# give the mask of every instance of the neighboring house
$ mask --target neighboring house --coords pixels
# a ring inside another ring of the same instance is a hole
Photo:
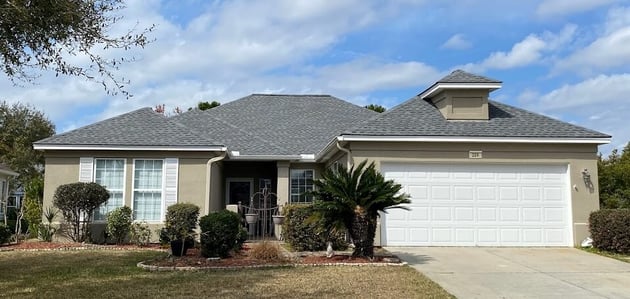
[[[350,165],[366,159],[373,161],[385,176],[402,184],[405,192],[411,195],[410,210],[392,209],[381,218],[376,241],[383,245],[454,246],[574,246],[588,235],[588,217],[590,212],[598,209],[597,162],[598,145],[608,143],[611,136],[487,99],[489,93],[501,87],[502,82],[457,70],[440,80],[416,96],[384,113],[379,114],[328,95],[290,95],[254,94],[206,111],[193,110],[174,117],[166,117],[144,108],[36,142],[33,147],[44,151],[46,158],[44,203],[49,206],[58,185],[80,181],[93,181],[104,184],[113,195],[97,216],[99,220],[106,211],[124,204],[133,208],[135,219],[157,224],[162,223],[166,207],[176,202],[190,202],[201,206],[203,215],[239,202],[247,203],[251,195],[263,185],[270,186],[278,196],[278,204],[311,202],[302,192],[313,189],[312,180],[318,178],[325,168],[337,163]]]
[[[19,175],[7,166],[1,163],[0,164],[0,218],[1,216],[3,221],[7,205],[8,202],[10,207],[11,205],[8,199],[9,199],[9,178]]]

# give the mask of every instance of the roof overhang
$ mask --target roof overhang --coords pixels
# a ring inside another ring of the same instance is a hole
[[[143,146],[121,145],[70,145],[48,144],[33,144],[33,148],[37,150],[91,150],[114,151],[198,151],[227,151],[226,146]]]
[[[10,176],[17,176],[20,175],[16,172],[10,170],[4,169],[0,169],[0,174],[2,174]]]
[[[534,137],[477,137],[443,136],[381,136],[359,135],[342,135],[337,137],[337,141],[357,141],[390,142],[460,142],[483,143],[551,143],[574,144],[609,144],[612,138],[556,138]]]
[[[452,83],[438,82],[433,85],[426,90],[419,94],[419,97],[423,99],[430,98],[440,92],[446,89],[483,89],[487,90],[492,91],[496,90],[502,87],[502,83],[499,82],[495,83]]]
[[[263,160],[270,161],[268,160],[279,161],[288,161],[309,162],[315,162],[315,154],[307,154],[285,155],[252,155],[242,154],[238,151],[228,151],[228,156],[230,160]]]

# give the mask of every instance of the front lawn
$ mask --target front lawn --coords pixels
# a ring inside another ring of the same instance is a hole
[[[605,251],[594,248],[579,248],[581,249],[588,252],[593,253],[612,258],[625,262],[630,263],[630,255],[612,252]]]
[[[450,298],[449,294],[436,284],[409,267],[312,267],[190,272],[147,272],[136,267],[137,262],[165,255],[161,252],[141,251],[101,251],[0,252],[0,297],[45,298],[198,298],[210,297],[231,298],[426,298]]]

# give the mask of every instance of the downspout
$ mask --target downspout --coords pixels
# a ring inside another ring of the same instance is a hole
[[[221,156],[214,157],[208,160],[207,165],[207,170],[206,191],[206,202],[205,206],[204,215],[210,214],[209,213],[209,209],[211,197],[210,191],[211,187],[211,178],[212,170],[211,168],[213,163],[222,160],[226,157],[228,151],[224,151]]]
[[[352,153],[351,153],[350,149],[344,148],[342,147],[338,141],[337,141],[336,145],[338,149],[346,153],[347,155],[347,168],[351,168],[353,165]]]

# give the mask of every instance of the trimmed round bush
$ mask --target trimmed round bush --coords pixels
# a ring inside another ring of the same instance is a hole
[[[589,221],[589,227],[593,241],[593,246],[598,249],[607,251],[627,254],[630,253],[630,209],[604,209],[590,213]]]
[[[327,241],[332,242],[333,248],[337,250],[346,250],[348,245],[343,233],[329,233],[325,228],[323,220],[317,220],[313,215],[315,211],[312,205],[288,205],[283,208],[283,213],[286,217],[282,227],[285,240],[293,250],[300,251],[318,251],[327,249]]]
[[[229,256],[230,252],[234,250],[239,250],[247,237],[247,233],[241,225],[241,220],[239,215],[234,212],[226,210],[222,210],[202,217],[199,222],[201,230],[201,234],[200,238],[201,244],[201,254],[205,257],[225,257]]]
[[[0,244],[8,243],[9,242],[12,235],[12,232],[9,227],[1,223],[0,224]]]
[[[127,206],[123,206],[110,211],[107,215],[107,232],[109,236],[113,238],[116,244],[123,244],[125,241],[130,231],[132,223],[132,210]]]
[[[190,239],[196,227],[200,209],[198,206],[188,203],[177,203],[168,207],[165,217],[165,222],[164,233],[161,233],[161,238],[164,237],[170,241],[177,240]]]

